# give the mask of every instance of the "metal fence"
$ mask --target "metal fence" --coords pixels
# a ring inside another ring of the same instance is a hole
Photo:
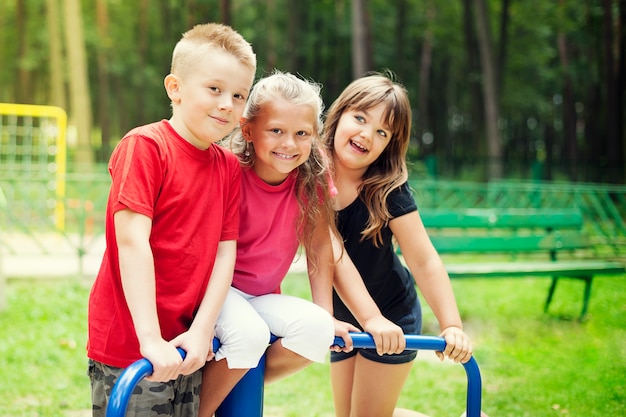
[[[51,260],[67,265],[71,263],[80,274],[84,272],[85,257],[90,257],[95,263],[104,250],[104,218],[110,181],[108,173],[92,174],[68,174],[65,178],[65,194],[61,203],[65,209],[62,229],[50,212],[50,199],[32,198],[31,190],[46,186],[41,180],[36,178],[0,179],[0,187],[4,193],[6,204],[0,210],[0,241],[3,251],[9,258],[16,256],[27,262],[37,256],[49,256]],[[626,186],[619,186],[600,184],[519,182],[515,181],[499,181],[480,183],[415,179],[410,180],[419,208],[558,208],[577,207],[584,213],[585,227],[596,243],[605,247],[604,254],[608,257],[625,259],[626,255]]]

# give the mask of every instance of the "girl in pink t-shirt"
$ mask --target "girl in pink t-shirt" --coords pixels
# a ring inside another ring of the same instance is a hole
[[[240,130],[234,132],[225,144],[239,157],[242,168],[240,230],[232,289],[221,312],[221,323],[229,323],[219,331],[221,340],[237,353],[224,352],[225,360],[218,360],[217,365],[204,370],[200,416],[212,416],[221,401],[250,367],[249,359],[258,360],[259,356],[241,361],[241,351],[259,351],[250,348],[250,344],[267,346],[271,333],[281,338],[267,349],[265,381],[270,383],[297,372],[313,362],[323,362],[336,334],[348,339],[347,331],[358,331],[357,327],[333,321],[332,310],[333,257],[330,233],[334,228],[334,212],[330,201],[332,185],[325,158],[320,146],[321,118],[323,107],[319,86],[287,73],[276,72],[254,85],[243,115]],[[289,270],[300,245],[305,250],[313,302],[280,293],[280,285]]]

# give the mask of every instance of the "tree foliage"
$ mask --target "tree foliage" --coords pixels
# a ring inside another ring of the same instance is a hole
[[[258,78],[278,67],[324,84],[324,99],[328,105],[353,78],[353,34],[360,34],[359,50],[366,54],[359,62],[369,71],[392,70],[408,89],[414,107],[413,170],[419,173],[488,180],[490,163],[486,123],[484,90],[485,72],[480,63],[479,29],[490,29],[497,110],[497,143],[506,162],[502,167],[504,177],[624,182],[625,100],[624,42],[625,6],[624,0],[484,0],[489,24],[477,29],[474,0],[440,2],[429,0],[229,0],[100,0],[80,2],[87,68],[93,134],[86,139],[97,161],[105,162],[115,142],[132,127],[170,116],[169,103],[163,88],[163,77],[168,73],[172,48],[182,33],[195,24],[210,21],[227,22],[252,43],[259,59]],[[74,81],[68,58],[67,21],[59,22],[58,30],[50,30],[50,9],[56,6],[60,21],[66,0],[6,0],[0,3],[0,60],[0,101],[45,104],[59,103],[59,79],[68,98]],[[60,43],[63,75],[50,63]],[[352,11],[356,3],[364,9],[358,25],[353,24]],[[70,117],[79,111],[67,100]]]

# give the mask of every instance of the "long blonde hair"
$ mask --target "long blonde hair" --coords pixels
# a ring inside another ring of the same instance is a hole
[[[326,150],[333,160],[334,152],[334,138],[338,123],[343,113],[348,110],[366,110],[381,104],[386,107],[382,117],[392,133],[389,143],[379,157],[369,166],[364,175],[358,191],[368,210],[369,216],[367,227],[361,232],[362,239],[371,238],[377,247],[382,241],[382,229],[391,218],[386,203],[387,198],[392,191],[400,187],[408,178],[406,159],[410,139],[411,123],[411,107],[406,89],[399,83],[393,80],[393,73],[384,74],[376,73],[358,79],[349,84],[331,106],[326,119],[323,137]]]
[[[317,256],[311,249],[312,239],[315,228],[321,224],[327,224],[335,231],[335,214],[332,206],[329,183],[331,178],[328,166],[328,159],[325,155],[321,141],[322,124],[322,117],[324,105],[320,95],[321,85],[299,78],[292,74],[275,70],[272,74],[259,80],[252,89],[243,113],[243,118],[248,122],[253,121],[259,114],[264,104],[276,100],[284,100],[295,106],[308,106],[312,108],[316,116],[312,141],[311,152],[307,160],[297,168],[296,185],[296,197],[300,208],[300,212],[297,224],[297,232],[300,243],[307,251],[307,256],[316,266]],[[239,159],[242,166],[252,167],[255,163],[256,157],[252,143],[246,141],[239,126],[226,140],[226,144]]]

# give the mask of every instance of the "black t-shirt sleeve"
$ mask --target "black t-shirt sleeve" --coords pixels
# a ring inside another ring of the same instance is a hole
[[[417,205],[415,201],[411,190],[410,189],[408,182],[406,182],[400,187],[391,192],[387,201],[388,209],[393,219],[417,210]]]

